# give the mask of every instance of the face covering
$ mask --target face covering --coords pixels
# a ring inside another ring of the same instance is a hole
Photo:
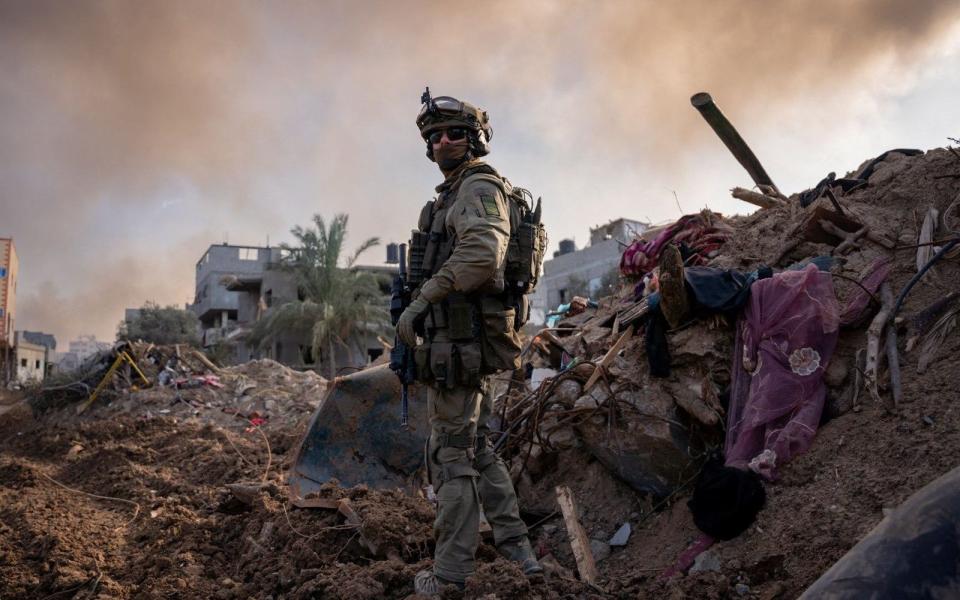
[[[439,148],[434,148],[434,157],[441,170],[446,171],[450,171],[454,169],[465,160],[469,149],[468,144],[465,140],[461,143],[456,143],[443,145]]]

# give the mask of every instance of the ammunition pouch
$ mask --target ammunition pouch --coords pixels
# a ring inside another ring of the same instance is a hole
[[[447,211],[446,207],[437,208],[435,201],[429,201],[422,209],[418,223],[419,231],[412,232],[410,243],[411,247],[411,275],[417,277],[416,285],[420,285],[431,277],[436,271],[451,255],[456,242],[455,238],[447,235],[445,222]]]
[[[434,342],[430,344],[429,355],[429,374],[433,383],[439,387],[445,387],[452,388],[456,386],[457,380],[456,365],[454,361],[453,350],[453,344],[448,342]]]
[[[440,341],[432,341],[417,348],[415,354],[418,380],[438,387],[479,386],[486,375],[519,368],[521,345],[516,329],[517,308],[506,305],[500,296],[486,296],[479,299],[469,298],[461,294],[452,294],[438,305],[432,305],[433,314],[432,325],[428,330],[428,337],[433,338],[439,330],[445,330],[447,335]],[[518,296],[517,305],[524,313],[527,309],[526,296]]]
[[[511,204],[511,235],[508,245],[504,275],[507,292],[514,295],[520,295],[532,292],[538,281],[547,244],[546,230],[540,222],[532,222],[528,206],[515,199]]]
[[[474,387],[482,384],[482,352],[479,342],[433,342],[428,345],[420,345],[415,353],[418,381],[438,387],[450,389],[463,386]]]
[[[426,280],[424,268],[425,253],[430,235],[420,231],[412,231],[411,236],[409,250],[408,284],[411,289],[416,289]]]
[[[446,324],[449,336],[452,341],[472,341],[477,339],[479,335],[479,322],[477,318],[477,308],[476,303],[469,300],[463,295],[458,293],[451,293],[441,304],[446,316]]]
[[[505,305],[514,309],[515,313],[514,326],[514,330],[519,332],[528,320],[530,315],[529,300],[527,295],[517,295],[510,297],[509,295]]]
[[[430,230],[430,226],[433,220],[433,215],[435,204],[435,200],[430,200],[424,205],[418,218],[418,229],[425,232]]]
[[[482,324],[480,340],[481,344],[483,371],[484,375],[507,370],[514,370],[520,367],[520,358],[521,344],[515,328],[516,310],[512,307],[508,307],[497,297],[485,297],[480,304],[481,308]]]
[[[482,350],[479,343],[467,343],[463,344],[457,344],[456,348],[461,368],[461,380],[464,385],[471,386],[481,386],[484,373],[482,369]]]

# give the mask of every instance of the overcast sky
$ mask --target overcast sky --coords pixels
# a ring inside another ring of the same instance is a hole
[[[83,332],[112,340],[123,310],[147,301],[180,305],[193,299],[195,263],[211,243],[262,245],[290,240],[289,229],[319,214],[349,213],[352,243],[377,235],[383,242],[404,240],[440,177],[413,125],[423,87],[474,102],[489,110],[495,132],[490,160],[506,177],[544,197],[544,215],[553,248],[565,236],[586,242],[589,227],[622,217],[658,222],[679,217],[684,213],[708,207],[729,215],[752,208],[729,198],[728,188],[753,183],[689,104],[691,94],[707,90],[746,138],[778,186],[788,194],[812,186],[829,171],[848,172],[870,157],[892,147],[934,148],[960,135],[960,2],[920,0],[625,2],[602,1],[418,2],[255,2],[130,0],[123,2],[0,0],[0,237],[14,236],[21,263],[16,326],[54,333],[62,345]],[[363,256],[364,263],[383,262],[382,246]]]

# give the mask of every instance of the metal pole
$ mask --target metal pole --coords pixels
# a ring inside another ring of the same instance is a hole
[[[710,95],[705,92],[695,94],[691,98],[691,103],[699,112],[738,161],[746,170],[756,184],[771,186],[779,191],[755,155],[733,125],[728,120],[713,101]]]

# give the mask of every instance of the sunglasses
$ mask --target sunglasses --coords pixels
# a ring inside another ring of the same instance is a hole
[[[457,141],[465,139],[468,134],[468,130],[466,128],[456,127],[454,128],[450,128],[438,130],[431,133],[428,138],[431,144],[439,144],[445,132],[449,141]]]

